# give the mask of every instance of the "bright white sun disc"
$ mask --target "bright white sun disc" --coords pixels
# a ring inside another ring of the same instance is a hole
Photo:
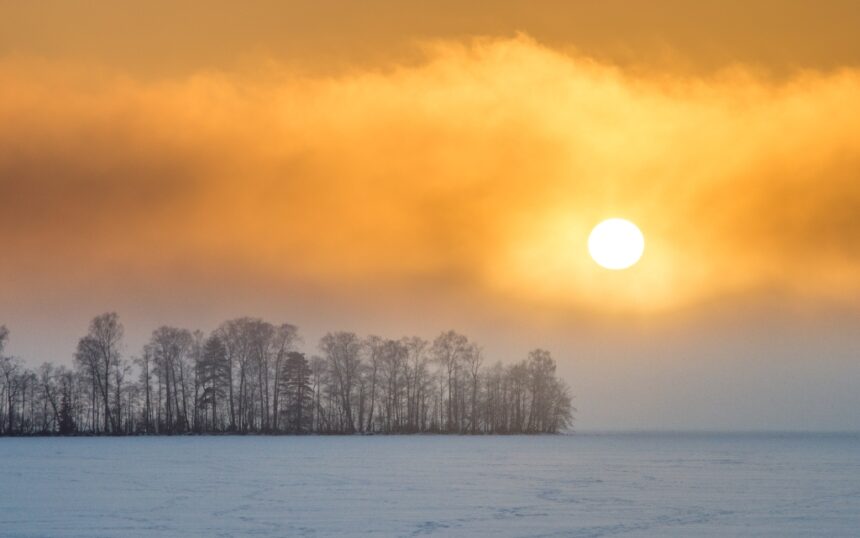
[[[638,262],[644,251],[644,236],[635,224],[625,219],[617,218],[611,218],[601,222],[591,231],[588,241],[589,253],[596,263],[605,268],[613,270],[620,270],[628,268]]]

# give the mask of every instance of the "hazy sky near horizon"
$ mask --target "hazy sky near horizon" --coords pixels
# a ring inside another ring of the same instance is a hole
[[[0,3],[0,322],[12,331],[8,350],[35,365],[45,360],[67,362],[93,314],[116,309],[127,326],[126,353],[134,356],[153,329],[164,323],[209,330],[225,319],[248,314],[300,326],[310,353],[325,330],[344,329],[395,337],[457,328],[482,343],[490,360],[519,360],[534,346],[551,349],[576,396],[578,427],[585,429],[860,429],[860,40],[856,39],[860,10],[855,2],[680,2],[494,2],[491,7],[444,1],[430,4],[375,0],[367,2],[187,2]],[[640,264],[620,273],[600,269],[586,253],[587,234],[598,221],[614,215],[636,221],[646,237],[646,252]]]

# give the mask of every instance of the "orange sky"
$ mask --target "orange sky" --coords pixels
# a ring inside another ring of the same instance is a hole
[[[712,427],[857,428],[860,345],[856,335],[860,281],[860,44],[851,36],[860,15],[851,2],[810,3],[660,2],[647,9],[632,3],[501,2],[492,12],[451,3],[433,9],[375,0],[359,11],[353,3],[258,3],[239,13],[222,6],[103,3],[72,10],[65,4],[0,4],[0,316],[12,331],[11,350],[33,361],[67,357],[91,314],[117,308],[129,328],[129,355],[161,321],[209,329],[223,318],[250,313],[305,327],[309,351],[322,330],[340,328],[387,334],[418,333],[428,337],[449,325],[471,332],[497,359],[515,359],[537,344],[554,350],[579,399],[584,427]],[[639,223],[648,244],[641,264],[621,273],[602,270],[589,259],[585,244],[592,225],[613,215]]]

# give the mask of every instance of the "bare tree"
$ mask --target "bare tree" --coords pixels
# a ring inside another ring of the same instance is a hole
[[[52,431],[59,423],[60,419],[61,391],[56,378],[55,367],[51,364],[46,362],[42,364],[39,370],[39,375],[40,385],[43,392],[42,397],[43,402],[42,419],[42,431]],[[48,423],[49,415],[52,422],[50,428]],[[50,414],[47,407],[50,406]]]
[[[435,362],[443,367],[447,382],[447,423],[446,427],[448,431],[459,431],[459,412],[457,408],[458,398],[458,389],[457,376],[465,355],[469,349],[468,338],[451,330],[441,334],[434,340],[431,351]]]
[[[142,355],[134,361],[139,367],[139,385],[144,396],[142,423],[144,433],[155,433],[153,422],[152,403],[153,398],[152,389],[152,381],[154,357],[155,353],[152,345],[148,344],[144,346]]]
[[[378,378],[379,371],[383,356],[384,339],[377,336],[368,336],[364,342],[364,346],[367,358],[367,363],[364,369],[366,381],[368,388],[368,406],[366,425],[362,431],[373,431],[374,427],[374,414],[376,409],[376,405]]]
[[[361,341],[355,333],[347,332],[327,333],[321,340],[320,347],[326,359],[335,384],[334,390],[340,403],[341,417],[341,425],[340,430],[347,433],[355,433],[355,425],[353,409],[353,395],[358,378],[360,363]]]
[[[4,384],[3,388],[6,396],[6,426],[5,433],[15,433],[15,407],[21,387],[20,373],[22,362],[20,359],[3,355],[0,358],[0,375]]]
[[[183,362],[192,345],[192,336],[188,330],[173,327],[163,326],[154,330],[149,343],[156,367],[155,371],[164,392],[164,409],[165,415],[163,427],[168,435],[179,431],[187,431],[189,426],[186,402],[187,398]]]
[[[284,362],[286,361],[288,354],[295,351],[295,347],[301,340],[299,336],[297,327],[289,324],[282,324],[275,329],[271,342],[272,354],[273,383],[274,391],[272,405],[272,430],[278,431],[279,427],[280,404],[280,400]]]
[[[470,377],[470,403],[470,416],[469,423],[470,432],[474,434],[478,432],[479,424],[478,410],[479,388],[479,381],[480,369],[483,363],[483,353],[480,347],[475,344],[471,344],[464,355],[464,361],[468,373]]]
[[[110,390],[111,378],[119,366],[121,341],[124,333],[124,328],[115,312],[111,312],[97,316],[90,324],[88,334],[79,341],[78,350],[76,358],[84,367],[92,378],[94,393],[97,389],[103,402],[102,415],[104,422],[103,432],[119,432],[119,427],[117,413],[112,413],[110,402]]]
[[[229,381],[228,385],[230,418],[230,431],[247,431],[247,420],[246,413],[249,376],[251,372],[252,348],[253,344],[250,338],[251,331],[250,327],[254,320],[246,317],[227,321],[218,329],[218,334],[225,346]],[[234,390],[234,372],[238,368],[238,390]]]

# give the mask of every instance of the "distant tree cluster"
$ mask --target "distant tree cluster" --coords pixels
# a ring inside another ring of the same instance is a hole
[[[555,433],[571,426],[573,409],[567,386],[556,376],[556,363],[547,351],[536,349],[518,364],[485,366],[481,348],[455,331],[444,332],[431,342],[415,336],[394,340],[373,336],[362,338],[351,332],[328,332],[318,343],[319,354],[308,358],[297,349],[302,340],[295,325],[274,325],[258,318],[241,318],[227,321],[211,334],[164,326],[155,330],[137,358],[128,359],[121,354],[124,329],[116,313],[107,313],[92,319],[88,333],[79,340],[72,368],[46,363],[34,371],[25,368],[21,360],[3,354],[9,331],[0,325],[0,435],[71,434],[290,433],[294,434],[409,433]]]

